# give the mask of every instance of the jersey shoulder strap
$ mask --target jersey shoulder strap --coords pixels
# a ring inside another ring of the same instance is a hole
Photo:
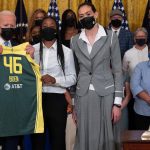
[[[11,47],[3,46],[2,44],[3,52],[2,54],[15,54],[26,55],[25,47],[26,49],[26,46],[30,43],[27,42],[16,46]]]

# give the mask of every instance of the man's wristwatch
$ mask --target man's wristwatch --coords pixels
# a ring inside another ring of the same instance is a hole
[[[115,106],[119,108],[121,108],[121,105],[119,104],[113,104],[113,106]]]

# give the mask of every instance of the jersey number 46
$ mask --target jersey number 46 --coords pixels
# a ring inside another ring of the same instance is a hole
[[[12,73],[17,74],[22,74],[22,64],[18,62],[21,61],[22,58],[20,57],[14,57],[10,56],[8,57],[9,56],[4,56],[3,60],[4,62],[4,66],[9,68],[10,72],[10,74],[14,74]]]

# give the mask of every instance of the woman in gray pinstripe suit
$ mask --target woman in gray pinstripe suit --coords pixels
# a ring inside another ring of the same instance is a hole
[[[73,37],[71,44],[72,51],[74,51],[78,61],[80,70],[78,76],[76,91],[75,104],[74,118],[77,123],[77,133],[75,146],[74,150],[113,150],[117,149],[118,142],[119,138],[118,131],[118,122],[120,118],[121,114],[122,90],[123,89],[122,82],[122,71],[121,58],[119,44],[117,36],[110,31],[106,31],[102,26],[95,22],[98,15],[93,4],[89,3],[84,3],[79,6],[78,10],[79,20],[83,28],[84,28],[81,33]]]

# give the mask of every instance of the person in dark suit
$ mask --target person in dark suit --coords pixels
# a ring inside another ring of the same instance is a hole
[[[0,45],[4,45],[10,47],[18,45],[18,43],[17,42],[13,40],[14,32],[15,34],[16,22],[16,17],[14,13],[10,11],[6,10],[0,12]],[[2,138],[0,134],[0,141],[2,145],[3,149],[4,150],[17,150],[18,140],[19,142],[19,136],[3,137]],[[34,52],[34,48],[30,45],[29,44],[26,48],[26,52],[29,53],[32,58]],[[1,46],[0,49],[0,54],[1,54],[3,50]]]
[[[119,39],[120,48],[121,52],[121,57],[123,60],[124,53],[128,50],[133,47],[133,38],[132,33],[128,30],[124,30],[126,29],[121,28],[123,17],[123,15],[121,11],[117,9],[116,10],[112,10],[111,15],[110,13],[111,26],[111,30],[115,33],[116,33]]]
[[[123,20],[123,13],[118,9],[114,10],[112,10],[110,14],[110,22],[111,20],[110,26],[112,31],[117,34],[119,41],[120,48],[121,54],[121,59],[123,60],[124,55],[126,51],[133,47],[134,42],[132,33],[128,30],[126,30],[121,27]],[[122,110],[123,114],[122,116],[129,116],[127,115],[130,114],[129,117],[129,129],[130,129],[134,128],[132,126],[132,121],[133,115],[132,117],[133,111],[133,102],[134,101],[130,100],[128,106],[128,110],[126,106],[123,111]],[[128,117],[126,117],[124,118],[121,119],[126,121],[124,122],[128,122],[127,119]],[[124,76],[129,76],[125,74],[124,74]],[[125,79],[126,81],[129,79]],[[128,89],[129,91],[131,90],[129,89]],[[129,113],[127,112],[129,111]],[[123,102],[124,104],[124,101]]]

